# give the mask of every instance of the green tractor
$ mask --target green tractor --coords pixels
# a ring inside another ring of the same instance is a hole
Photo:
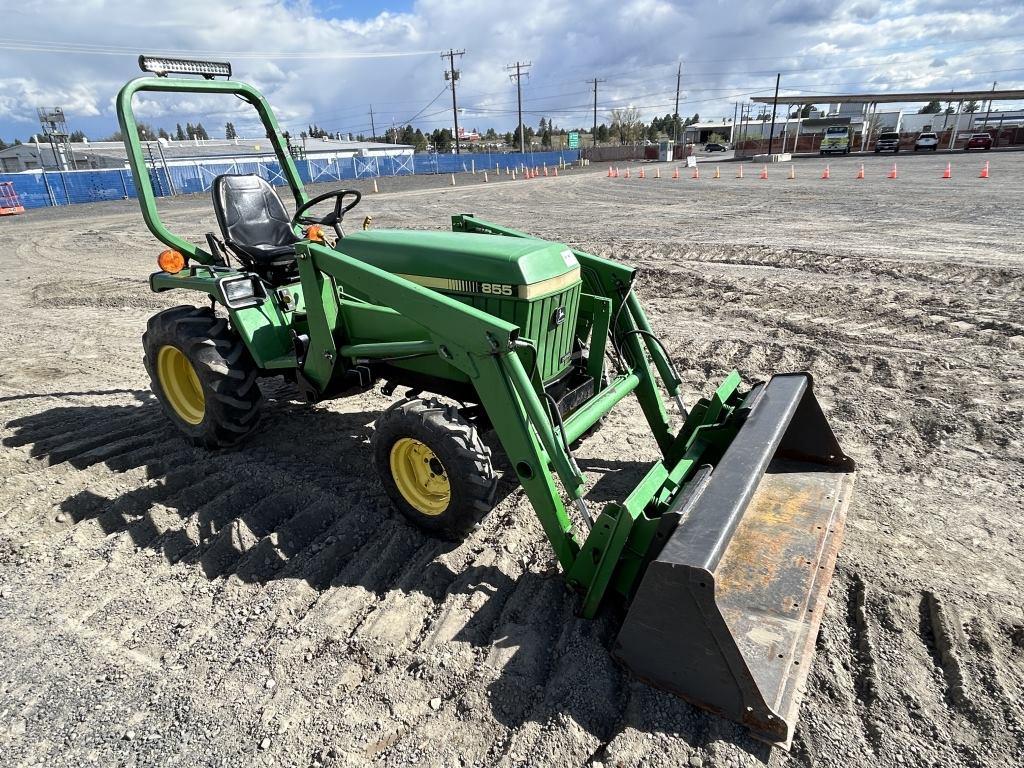
[[[256,427],[261,406],[260,377],[286,376],[307,402],[360,394],[381,383],[385,394],[408,390],[377,419],[372,445],[374,465],[397,511],[436,536],[460,537],[494,505],[496,474],[481,434],[492,429],[548,538],[569,585],[580,594],[580,615],[592,618],[606,601],[618,599],[628,607],[613,653],[637,677],[741,723],[770,743],[790,743],[856,475],[813,395],[808,373],[783,374],[745,389],[734,371],[708,396],[683,407],[679,376],[633,291],[636,269],[464,214],[452,216],[452,232],[344,229],[345,218],[360,201],[360,193],[343,189],[309,198],[268,103],[252,86],[232,80],[229,64],[140,57],[142,69],[156,75],[130,80],[118,94],[117,108],[144,219],[153,235],[167,246],[149,280],[153,292],[192,291],[198,300],[160,312],[150,320],[142,341],[154,392],[170,420],[194,444],[214,449],[240,442]],[[213,203],[220,232],[207,235],[205,249],[169,231],[160,220],[132,109],[133,96],[149,92],[234,95],[258,112],[295,205],[290,216],[273,186],[257,175],[223,175],[213,183]],[[586,501],[587,481],[574,458],[573,447],[630,394],[637,398],[661,455],[626,498],[598,507]],[[663,390],[673,399],[681,425],[672,429]],[[326,202],[331,210],[314,216],[312,209]]]

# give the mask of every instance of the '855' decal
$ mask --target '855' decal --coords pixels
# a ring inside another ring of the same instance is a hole
[[[506,284],[494,283],[481,283],[480,292],[484,294],[503,296],[514,296],[514,286]]]

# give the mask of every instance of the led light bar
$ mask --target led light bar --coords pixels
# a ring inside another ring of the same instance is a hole
[[[232,70],[230,62],[222,62],[186,59],[170,57],[139,55],[139,66],[142,71],[149,72],[165,78],[168,74],[182,74],[201,75],[207,79],[212,79],[217,76],[231,78]]]

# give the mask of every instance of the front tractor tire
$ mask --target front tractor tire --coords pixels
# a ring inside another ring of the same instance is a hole
[[[493,506],[497,480],[491,461],[490,451],[485,447],[476,428],[453,407],[432,399],[404,399],[390,406],[377,420],[371,442],[375,465],[385,490],[397,509],[414,524],[432,534],[455,540],[462,539]]]
[[[152,317],[143,336],[144,364],[150,376],[152,389],[166,415],[193,445],[214,448],[229,446],[246,437],[257,425],[262,396],[256,380],[258,371],[241,339],[229,328],[227,320],[219,317],[209,308],[179,306],[161,312]]]

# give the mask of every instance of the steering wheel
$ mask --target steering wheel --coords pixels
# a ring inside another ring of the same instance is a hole
[[[339,238],[345,237],[341,224],[346,213],[359,204],[362,195],[358,190],[342,189],[318,195],[299,206],[292,218],[292,225],[302,224],[307,225],[317,224],[327,226],[332,226]],[[319,203],[332,198],[336,198],[334,210],[320,218],[303,215],[308,210]],[[352,195],[352,200],[346,204],[345,198]]]

